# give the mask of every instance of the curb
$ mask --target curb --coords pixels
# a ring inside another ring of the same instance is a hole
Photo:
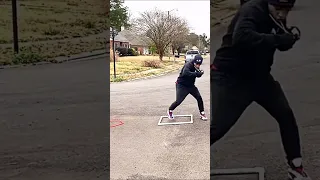
[[[69,57],[57,57],[53,60],[56,61],[57,63],[61,63],[63,62],[79,60],[81,59],[93,57],[103,55],[109,53],[105,50],[98,50],[91,52],[87,52],[74,55],[73,55]]]
[[[46,62],[40,62],[29,64],[10,65],[0,66],[0,69],[18,68],[21,67],[34,66],[50,64],[57,64],[65,62],[74,61],[80,61],[87,58],[99,56],[103,55],[107,55],[109,53],[105,50],[97,50],[95,51],[82,53],[74,55],[72,55],[68,57],[57,57],[49,60],[54,61],[52,62],[44,61]]]

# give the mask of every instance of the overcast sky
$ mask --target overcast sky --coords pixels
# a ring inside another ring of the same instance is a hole
[[[210,0],[188,0],[190,1],[182,0],[179,1],[175,0],[164,0],[160,1],[150,0],[151,1],[143,0],[125,0],[125,6],[127,6],[130,12],[133,17],[139,16],[139,13],[148,10],[155,8],[165,11],[171,11],[171,13],[184,18],[189,22],[189,27],[191,28],[191,32],[195,32],[197,34],[201,34],[205,33],[209,39],[210,37]]]

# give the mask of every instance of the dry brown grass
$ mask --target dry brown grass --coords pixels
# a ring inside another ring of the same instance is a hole
[[[25,1],[19,1],[18,14],[19,38],[20,42],[38,41],[47,40],[54,40],[78,37],[85,37],[89,35],[100,33],[107,29],[107,22],[105,14],[101,11],[96,11],[101,5],[100,1],[88,1],[90,0],[73,1],[35,0],[27,0]],[[3,1],[0,5],[0,13],[1,17],[0,22],[0,43],[12,43],[12,30],[11,7],[11,1]]]
[[[18,22],[19,32],[20,50],[21,54],[35,54],[40,57],[41,61],[46,61],[53,57],[66,55],[67,56],[79,53],[103,49],[106,47],[106,37],[101,33],[108,29],[107,26],[106,10],[102,9],[104,0],[78,0],[80,1],[70,0],[63,1],[55,0],[25,0],[23,1],[18,1]],[[0,13],[1,17],[0,22],[0,52],[2,56],[0,60],[0,65],[12,64],[15,58],[13,58],[12,39],[11,3],[12,1],[2,1],[0,4]],[[32,61],[32,59],[24,61],[27,63]],[[32,56],[23,56],[26,57],[34,57]]]
[[[42,57],[40,61],[51,61],[54,57],[63,56],[68,56],[74,54],[78,54],[84,52],[88,52],[102,49],[106,47],[106,40],[103,38],[97,38],[99,39],[77,40],[73,40],[57,42],[40,42],[27,45],[20,47],[20,54],[36,54]],[[13,48],[11,47],[4,48],[0,47],[0,53],[2,56],[0,60],[0,65],[8,65],[13,64]],[[32,63],[32,59],[28,60],[27,58],[23,64]]]
[[[113,66],[113,62],[110,63],[110,81],[112,82],[116,82],[123,81],[136,78],[148,77],[148,76],[161,74],[167,71],[172,71],[180,69],[183,65],[184,64],[184,60],[183,58],[179,58],[174,61],[173,57],[169,58],[170,57],[164,57],[162,62],[160,62],[158,57],[156,56],[132,56],[128,57],[119,57],[118,62],[116,62],[116,71],[117,77],[115,80],[113,76],[114,71]]]

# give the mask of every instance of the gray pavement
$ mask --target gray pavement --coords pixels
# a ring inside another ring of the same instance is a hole
[[[109,179],[109,139],[108,135],[109,111],[108,67],[105,57],[95,60],[46,65],[7,69],[0,69],[0,179],[7,180],[84,180]]]
[[[302,30],[302,39],[295,45],[294,49],[285,53],[277,53],[273,70],[273,74],[277,80],[279,80],[283,87],[296,116],[300,129],[305,167],[313,179],[320,179],[320,174],[319,170],[320,164],[319,152],[320,146],[320,92],[320,86],[319,82],[320,78],[320,51],[320,28],[318,24],[318,8],[320,2],[316,1],[307,0],[305,1],[297,1],[297,8],[290,16],[289,24],[296,25]],[[215,168],[232,168],[262,166],[266,168],[267,174],[267,180],[278,180],[287,178],[285,161],[278,128],[275,120],[259,106],[253,103],[245,112],[239,121],[229,133],[211,149],[211,154],[215,163],[211,164]],[[219,36],[212,41],[213,47],[210,48],[214,50],[220,45],[221,37]],[[226,179],[216,177],[216,180]],[[214,57],[213,53],[210,57]]]
[[[168,108],[175,99],[175,83],[178,73],[174,73],[169,75],[147,80],[111,84],[110,89],[111,102],[110,107],[111,119],[124,121],[123,125],[111,128],[110,139],[110,167],[112,180],[121,179],[141,179],[145,180],[158,179],[165,179],[172,180],[179,179],[184,180],[209,179],[210,166],[209,141],[209,121],[203,121],[199,119],[199,114],[196,101],[190,94],[185,100],[176,110],[174,114],[194,114],[194,124],[159,126],[157,124],[160,116],[165,116]],[[196,83],[203,97],[206,111],[209,117],[210,106],[209,79],[209,58],[204,60],[203,69],[205,73],[201,78],[197,79]]]

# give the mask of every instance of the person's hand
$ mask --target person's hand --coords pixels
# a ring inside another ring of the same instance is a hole
[[[201,77],[203,75],[203,71],[197,71],[196,74],[197,77]]]
[[[277,41],[277,49],[281,51],[286,51],[292,48],[295,43],[297,40],[296,36],[293,34],[288,33],[284,33],[282,34],[278,34],[276,35]]]

